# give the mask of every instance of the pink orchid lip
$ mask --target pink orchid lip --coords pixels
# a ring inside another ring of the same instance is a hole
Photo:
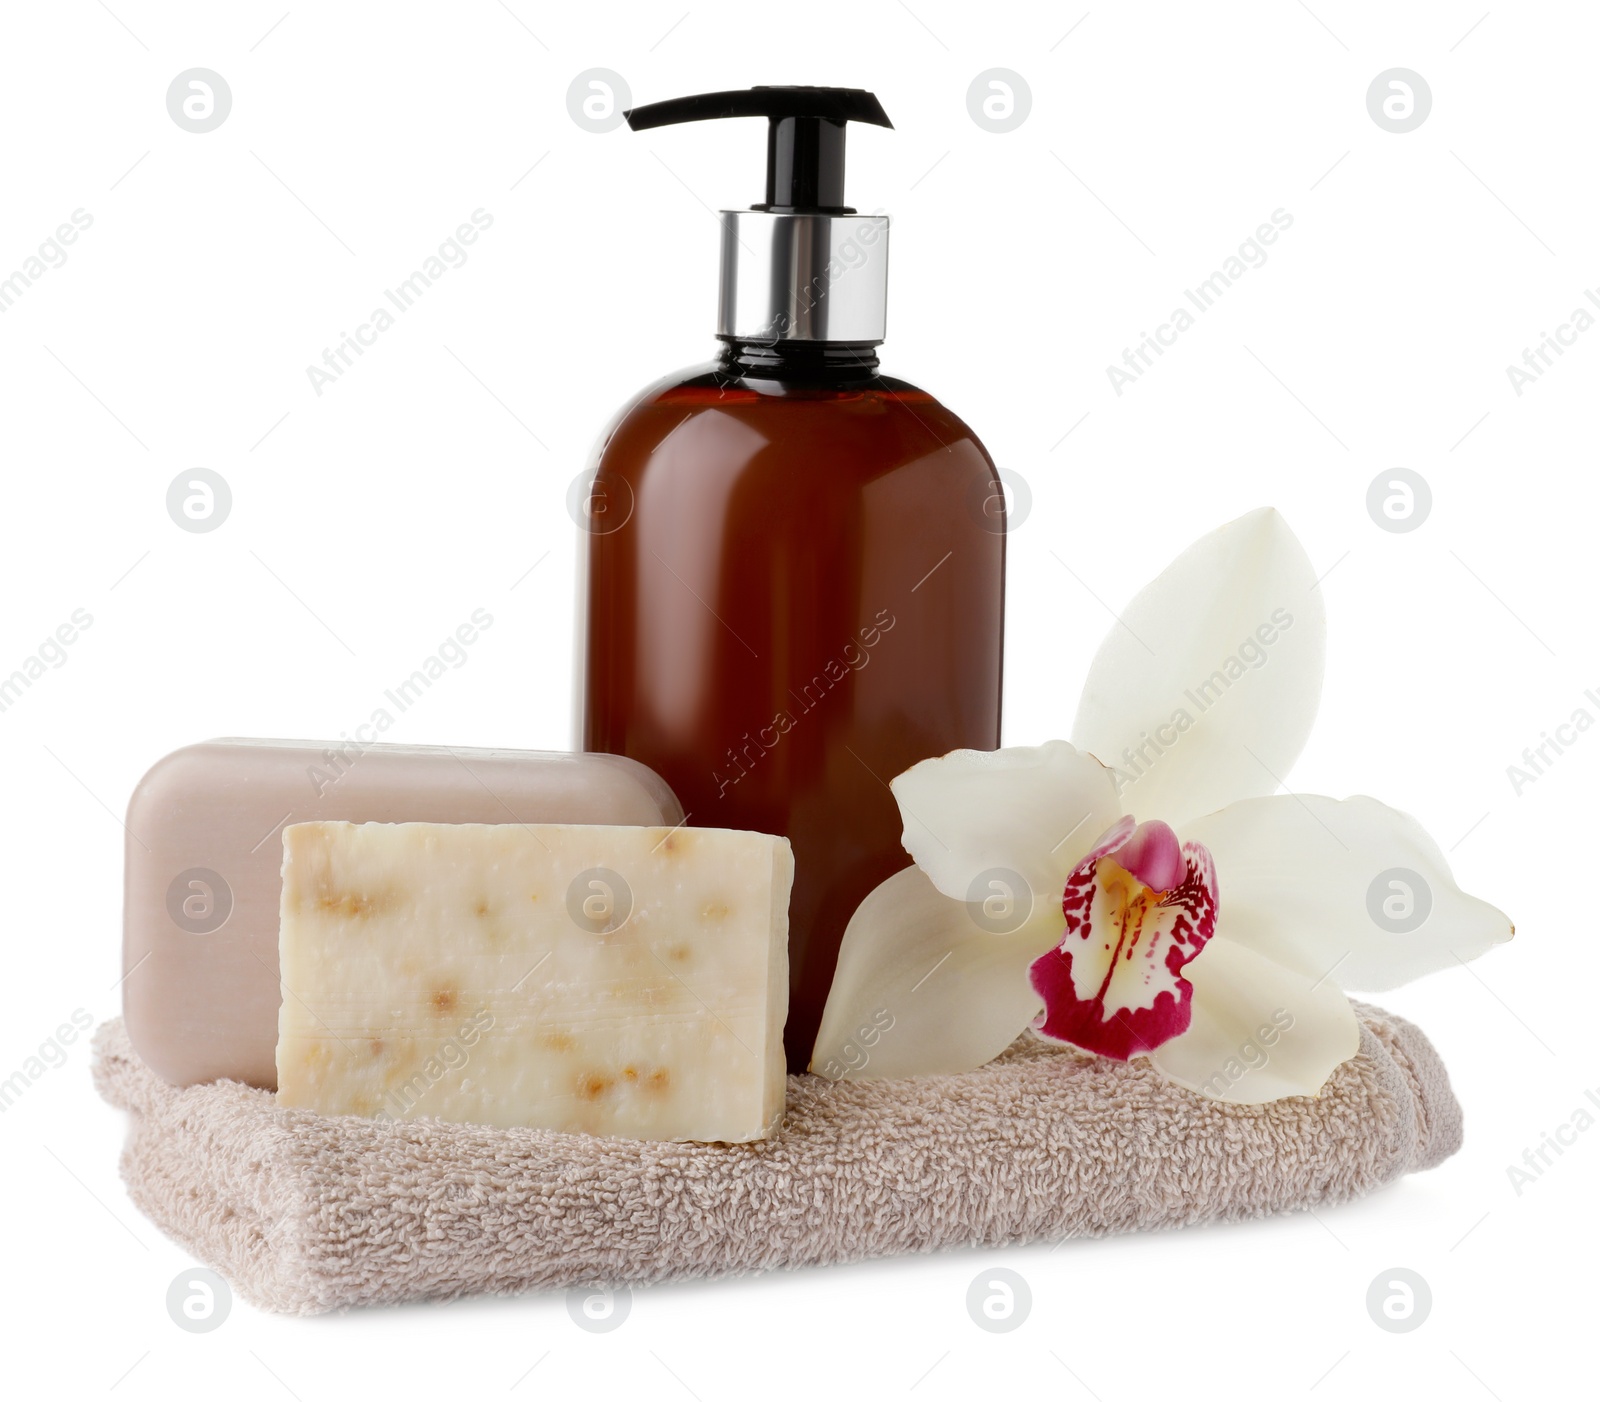
[[[1210,853],[1199,843],[1180,844],[1170,825],[1154,820],[1139,825],[1128,815],[1112,826],[1068,878],[1063,895],[1064,934],[1060,945],[1033,961],[1029,980],[1046,1007],[1034,1026],[1042,1035],[1118,1061],[1151,1051],[1189,1028],[1193,989],[1181,971],[1206,945],[1215,929],[1218,889]]]
[[[1110,851],[1107,855],[1137,880],[1156,892],[1167,892],[1178,886],[1186,875],[1186,865],[1179,840],[1171,827],[1161,820],[1149,820],[1138,825],[1126,842]]]

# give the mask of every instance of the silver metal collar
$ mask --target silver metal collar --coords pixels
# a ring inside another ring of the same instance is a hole
[[[879,215],[784,214],[753,210],[721,211],[722,232],[718,335],[757,342],[793,341],[882,343],[885,333],[889,218]]]

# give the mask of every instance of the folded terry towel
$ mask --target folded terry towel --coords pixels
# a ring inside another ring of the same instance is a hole
[[[273,1094],[230,1081],[181,1089],[164,1084],[133,1053],[120,1020],[98,1029],[94,1072],[102,1097],[131,1113],[121,1169],[133,1201],[161,1228],[258,1306],[299,1314],[432,1297],[733,1274],[967,1245],[991,1246],[1241,1218],[1344,1201],[1448,1158],[1461,1144],[1461,1113],[1438,1055],[1416,1027],[1379,1009],[1361,1007],[1361,1054],[1340,1068],[1320,1095],[1257,1106],[1219,1105],[1166,1082],[1146,1064],[1101,1061],[1026,1035],[998,1060],[975,1072],[913,1080],[833,1083],[813,1076],[790,1077],[785,1120],[774,1139],[740,1146],[652,1143],[428,1121],[382,1122],[277,1107]]]

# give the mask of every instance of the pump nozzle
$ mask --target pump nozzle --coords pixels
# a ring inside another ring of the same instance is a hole
[[[717,310],[717,335],[731,341],[816,341],[873,347],[883,340],[884,310],[888,295],[889,219],[883,214],[858,214],[844,202],[844,134],[846,122],[869,122],[882,128],[892,125],[877,98],[859,88],[771,88],[705,93],[658,102],[623,113],[633,131],[722,117],[767,118],[767,197],[764,203],[722,213],[722,280]]]
[[[769,119],[765,201],[751,208],[778,213],[854,214],[844,203],[845,144],[846,122],[855,121],[893,128],[875,94],[864,90],[831,87],[759,86],[751,88],[690,96],[634,108],[623,114],[633,131],[690,121],[759,116]]]

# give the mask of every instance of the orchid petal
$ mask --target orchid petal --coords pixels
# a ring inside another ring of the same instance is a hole
[[[1045,1016],[1034,1025],[1042,1035],[1118,1061],[1149,1052],[1189,1027],[1192,988],[1182,972],[1211,938],[1217,915],[1217,878],[1209,855],[1200,844],[1185,844],[1180,853],[1183,877],[1156,891],[1122,864],[1123,853],[1134,847],[1136,856],[1149,855],[1137,833],[1108,855],[1092,855],[1068,878],[1063,901],[1065,929],[1059,946],[1044,953],[1029,967],[1030,982],[1045,1003]]]
[[[1024,889],[1013,894],[1037,907],[1058,906],[1065,881],[1104,830],[1120,816],[1110,770],[1062,740],[1036,747],[1015,747],[994,751],[959,750],[918,763],[890,783],[904,819],[903,845],[941,893],[958,901],[983,900],[994,877],[1014,887],[1019,877]]]
[[[915,865],[889,878],[866,897],[845,929],[836,971],[811,1060],[811,1070],[832,1079],[867,1079],[960,1072],[981,1067],[1008,1047],[1037,1014],[1041,1001],[1029,986],[1027,971],[1032,960],[1059,940],[1063,923],[1058,903],[1046,907],[1009,934],[982,928],[967,905],[942,895]]]
[[[1161,818],[1182,830],[1187,820],[1238,799],[1271,793],[1299,755],[1318,709],[1325,650],[1325,614],[1314,571],[1300,543],[1276,510],[1262,509],[1239,518],[1195,542],[1133,599],[1105,639],[1091,666],[1072,734],[1073,744],[1115,768],[1123,808],[1141,818]]]
[[[1232,939],[1232,908],[1226,904],[1215,936],[1185,971],[1194,991],[1189,1029],[1151,1052],[1152,1063],[1169,1079],[1211,1098],[1238,1104],[1257,1104],[1287,1096],[1316,1095],[1335,1069],[1359,1051],[1360,1027],[1349,1001],[1333,982],[1284,966]]]
[[[1416,820],[1367,796],[1340,800],[1314,795],[1280,795],[1243,801],[1187,825],[1183,836],[1206,844],[1218,864],[1229,938],[1292,968],[1357,991],[1382,991],[1478,956],[1512,936],[1511,921],[1495,907],[1461,891],[1452,878],[1445,856]]]

